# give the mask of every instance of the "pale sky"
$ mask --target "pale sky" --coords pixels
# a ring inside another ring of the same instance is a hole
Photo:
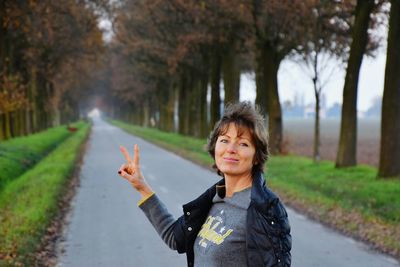
[[[357,107],[358,111],[366,111],[372,104],[373,99],[377,97],[382,97],[384,86],[384,78],[386,59],[386,45],[388,28],[386,23],[382,23],[381,27],[373,32],[381,37],[383,41],[382,46],[377,50],[375,58],[364,56],[363,59],[359,77]],[[300,96],[304,93],[305,104],[315,103],[315,99],[313,85],[309,77],[304,70],[292,61],[288,60],[284,60],[281,65],[278,74],[278,85],[279,95],[281,103],[287,100],[293,101],[296,94]],[[322,92],[326,96],[327,108],[338,102],[342,105],[343,89],[345,74],[345,66],[335,68],[338,70],[331,77]],[[255,87],[254,74],[241,76],[241,84],[240,99],[254,101],[255,99]],[[336,67],[341,65],[332,61]]]
[[[360,73],[358,92],[357,110],[361,111],[366,111],[371,105],[374,98],[383,94],[385,65],[386,57],[384,49],[381,49],[380,53],[374,58],[364,57]],[[298,95],[304,94],[305,103],[315,103],[314,91],[311,81],[302,69],[295,64],[289,61],[284,61],[280,67],[278,75],[278,80],[279,96],[282,104],[286,100],[293,100],[297,91]],[[327,106],[331,106],[336,102],[342,103],[343,88],[345,73],[345,69],[342,69],[333,75],[323,92],[326,96]],[[244,74],[241,78],[241,90],[240,99],[254,101],[255,97],[255,86],[254,75]]]

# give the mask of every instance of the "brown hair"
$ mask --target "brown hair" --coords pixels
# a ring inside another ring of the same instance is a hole
[[[263,172],[263,167],[269,156],[268,143],[268,134],[265,128],[265,122],[257,106],[254,108],[251,103],[246,101],[227,105],[225,108],[224,115],[216,124],[208,139],[208,146],[207,148],[209,153],[215,161],[215,148],[218,137],[226,133],[230,123],[234,123],[238,130],[239,137],[247,128],[252,138],[252,141],[255,147],[254,164],[252,170],[252,176],[258,171]],[[224,176],[217,167],[215,163],[213,166],[217,171],[219,175]]]

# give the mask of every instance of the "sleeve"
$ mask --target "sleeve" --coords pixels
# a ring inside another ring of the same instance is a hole
[[[146,216],[162,239],[171,249],[176,250],[178,249],[177,242],[174,232],[174,228],[176,227],[176,223],[180,220],[175,220],[171,214],[170,214],[165,206],[157,196],[157,195],[153,194],[148,198],[140,203],[139,204],[139,208],[144,212]]]

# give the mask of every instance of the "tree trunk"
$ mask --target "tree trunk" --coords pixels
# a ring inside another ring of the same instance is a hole
[[[21,135],[20,132],[21,132],[20,127],[20,121],[19,110],[15,110],[11,113],[13,114],[11,123],[12,127],[12,137],[16,137]]]
[[[261,114],[266,118],[267,116],[267,109],[268,111],[267,103],[268,101],[267,96],[266,79],[264,71],[265,61],[266,53],[265,55],[265,50],[261,42],[257,42],[256,51],[256,68],[255,72],[256,88],[256,95],[255,104],[259,106]]]
[[[141,108],[140,110],[138,104],[134,102],[129,102],[127,103],[126,103],[123,110],[126,117],[126,122],[130,124],[135,125],[141,126],[143,122],[142,120],[143,116]]]
[[[199,101],[200,91],[200,80],[197,73],[191,73],[190,76],[190,80],[189,87],[187,103],[188,102],[187,108],[188,122],[188,126],[189,132],[185,133],[187,134],[194,137],[198,137],[199,135],[199,126],[200,124],[199,119],[200,105]]]
[[[29,135],[33,133],[32,124],[32,112],[30,107],[29,107],[25,109],[25,122],[26,134]]]
[[[57,91],[53,83],[47,81],[46,86],[47,84],[46,89],[48,93],[50,105],[49,114],[50,118],[50,122],[51,124],[46,127],[55,127],[60,125],[61,116],[60,113],[60,103],[61,97]]]
[[[236,54],[235,46],[233,44],[228,46],[226,52],[224,55],[222,63],[222,67],[224,86],[224,90],[225,94],[224,99],[224,103],[225,105],[229,103],[234,103],[239,101],[240,77],[240,71],[238,62],[238,58]]]
[[[318,163],[320,160],[320,95],[318,90],[317,89],[316,81],[315,78],[313,82],[314,84],[314,89],[316,102],[315,109],[315,117],[314,136],[313,156],[313,158],[314,162]]]
[[[161,130],[169,132],[173,131],[173,127],[174,107],[175,99],[173,87],[175,85],[171,84],[170,86],[163,84],[159,90],[158,97],[159,106],[160,114],[160,128]]]
[[[193,96],[196,89],[195,86],[195,77],[193,77],[192,72],[188,70],[187,75],[187,83],[185,88],[186,92],[186,101],[184,114],[185,116],[184,120],[185,130],[185,135],[192,135],[193,137],[191,126],[191,124],[195,124],[194,123],[193,119],[195,118],[191,112],[193,104],[194,105],[195,105],[194,98]]]
[[[36,69],[31,69],[31,74],[29,86],[29,92],[28,99],[30,103],[30,111],[31,109],[30,115],[31,127],[32,131],[30,132],[36,132],[39,130],[38,121],[38,108],[36,98],[38,93],[37,92],[37,88],[38,84],[37,75],[38,75]]]
[[[20,109],[16,111],[16,115],[18,119],[18,122],[16,134],[18,136],[22,136],[26,135],[26,131],[25,126],[26,125],[25,118],[25,109],[21,109],[23,108]]]
[[[157,104],[160,114],[159,125],[159,129],[163,131],[167,131],[166,127],[167,115],[168,93],[167,88],[162,88],[164,87],[160,86],[157,91],[156,94]]]
[[[0,141],[4,140],[5,138],[5,133],[4,135],[5,128],[4,130],[5,126],[4,119],[5,117],[3,113],[0,113]]]
[[[167,111],[166,122],[166,131],[171,132],[175,131],[174,130],[174,120],[175,102],[175,86],[174,84],[169,88],[168,93],[168,97],[167,108],[166,113]]]
[[[4,115],[5,122],[4,125],[4,139],[6,140],[12,137],[11,130],[11,114],[10,112],[6,112]]]
[[[159,110],[157,106],[156,96],[154,94],[150,94],[149,101],[149,106],[151,125],[153,127],[159,128]]]
[[[378,176],[382,177],[392,177],[396,176],[400,178],[400,104],[400,77],[399,73],[400,67],[400,1],[396,0],[391,0],[391,7],[389,25],[387,55],[384,90],[382,106],[381,133],[381,144],[379,170]]]
[[[374,6],[374,0],[358,0],[356,8],[355,20],[352,35],[352,41],[343,91],[343,105],[341,117],[341,125],[339,143],[336,161],[336,168],[352,166],[356,165],[357,126],[357,96],[359,73],[363,57],[368,41],[368,29],[371,12]]]
[[[200,106],[199,113],[199,124],[200,122],[199,129],[199,137],[203,138],[207,137],[208,133],[208,129],[207,110],[207,97],[208,75],[207,73],[203,73],[200,77],[199,90],[200,90],[199,95],[199,108]]]
[[[188,132],[188,106],[189,106],[187,102],[188,100],[188,89],[189,79],[188,75],[186,71],[182,71],[179,89],[179,96],[178,109],[179,123],[178,132],[181,134],[187,134]]]
[[[211,61],[211,70],[210,74],[211,86],[211,92],[210,115],[210,127],[208,128],[212,129],[217,121],[220,119],[221,115],[221,110],[220,112],[221,105],[220,92],[221,70],[221,66],[222,62],[220,52],[217,48]]]
[[[144,127],[149,127],[150,125],[150,114],[149,101],[149,97],[147,96],[145,96],[143,103],[141,105],[142,120],[139,125],[142,125]]]
[[[267,92],[268,121],[269,141],[270,150],[271,154],[280,154],[282,150],[283,128],[281,107],[279,98],[277,78],[279,66],[281,61],[271,46],[267,45],[264,48],[265,59],[262,66],[264,74],[265,80],[265,84]]]
[[[48,97],[46,87],[46,82],[42,74],[38,74],[37,79],[38,79],[37,86],[37,94],[35,98],[35,105],[37,108],[36,117],[35,115],[34,124],[37,126],[36,131],[40,131],[46,129],[47,127],[48,115],[47,117],[48,101]]]

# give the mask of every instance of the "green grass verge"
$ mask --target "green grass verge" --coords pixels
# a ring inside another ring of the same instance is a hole
[[[333,162],[323,161],[317,164],[310,159],[302,157],[290,156],[284,157],[272,157],[268,165],[267,179],[275,187],[287,190],[293,190],[303,198],[308,198],[313,201],[318,198],[322,202],[326,201],[327,206],[337,204],[346,210],[351,210],[355,209],[361,211],[364,215],[378,217],[385,221],[392,223],[400,223],[400,180],[385,180],[376,178],[376,168],[365,166],[360,166],[342,169],[336,169]]]
[[[279,193],[286,202],[308,213],[314,218],[322,221],[359,238],[373,243],[384,250],[398,256],[400,255],[400,244],[396,238],[400,233],[400,180],[376,179],[377,169],[369,166],[360,166],[342,169],[335,169],[333,162],[323,161],[317,164],[308,158],[296,156],[273,156],[267,163],[265,175],[269,185],[273,190]],[[173,151],[205,166],[211,166],[212,160],[205,150],[206,141],[171,133],[162,132],[157,130],[130,125],[117,121],[109,120],[115,125],[127,131]]]
[[[43,159],[31,169],[19,177],[7,183],[0,195],[0,260],[0,265],[15,265],[19,262],[30,265],[29,261],[32,261],[32,255],[41,243],[40,241],[53,217],[57,213],[58,209],[57,204],[65,189],[68,179],[75,167],[76,162],[79,155],[79,151],[89,131],[90,125],[82,123],[79,126],[79,130],[63,142],[47,156]],[[51,131],[49,135],[54,135]]]
[[[15,138],[5,141],[0,142],[0,191],[6,183],[19,176],[38,162],[59,144],[72,134],[67,130],[65,126],[52,128],[42,132],[27,136]],[[80,127],[83,123],[79,123],[73,126]]]

